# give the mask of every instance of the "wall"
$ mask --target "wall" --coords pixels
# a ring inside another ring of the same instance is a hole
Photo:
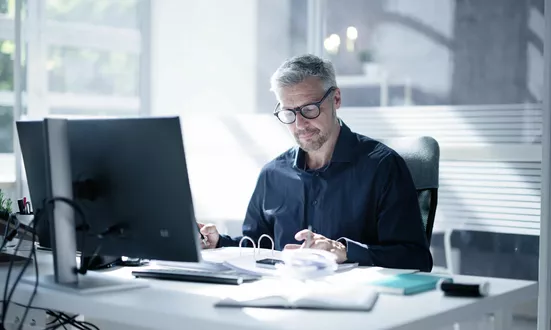
[[[244,0],[232,1],[202,0],[157,0],[151,2],[152,8],[151,54],[152,62],[152,115],[203,113],[251,112],[255,110],[257,47],[257,2]]]
[[[179,115],[182,120],[183,134],[191,186],[197,217],[202,221],[221,223],[229,219],[240,226],[259,171],[264,163],[288,146],[286,138],[279,138],[284,131],[262,130],[262,124],[251,115],[260,113],[271,114],[276,102],[269,83],[270,76],[286,57],[290,57],[294,38],[290,25],[291,1],[271,0],[250,1],[200,0],[154,0],[152,4],[152,50],[152,115]],[[274,116],[266,116],[264,120],[275,121]],[[220,230],[229,231],[230,227],[225,225]],[[234,235],[240,231],[233,226]]]

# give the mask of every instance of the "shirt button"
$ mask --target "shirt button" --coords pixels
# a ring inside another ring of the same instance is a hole
[[[311,203],[314,205],[316,205],[318,203],[317,200],[315,200]]]
[[[319,176],[319,172],[316,171],[314,175],[317,176]]]

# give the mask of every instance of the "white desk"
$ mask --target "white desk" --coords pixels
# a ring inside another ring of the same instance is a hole
[[[240,329],[308,329],[313,328],[336,329],[346,325],[347,330],[360,329],[400,329],[417,330],[437,329],[454,323],[483,317],[488,314],[496,312],[511,316],[507,312],[517,305],[537,298],[537,282],[462,276],[453,276],[459,281],[490,281],[490,296],[484,299],[456,298],[444,297],[441,292],[434,291],[407,297],[381,294],[372,312],[344,312],[223,308],[216,308],[212,306],[220,298],[229,294],[234,290],[242,290],[244,286],[229,286],[153,280],[149,288],[131,290],[126,292],[98,294],[82,296],[40,288],[34,300],[34,306],[76,314],[82,314],[87,319],[103,320],[123,324],[130,328],[151,329]],[[14,295],[14,301],[26,304],[33,286],[20,284]],[[45,274],[52,271],[50,254],[39,251],[39,274]],[[2,291],[7,267],[3,265],[0,269],[0,282]],[[113,272],[121,276],[130,276],[131,269],[121,269]],[[15,318],[11,311],[22,310],[11,304],[8,318]],[[499,325],[499,329],[506,329],[508,321]],[[28,273],[32,274],[31,266]]]

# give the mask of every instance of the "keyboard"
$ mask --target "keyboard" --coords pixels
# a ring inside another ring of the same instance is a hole
[[[192,269],[172,268],[160,268],[158,269],[145,269],[132,271],[132,275],[138,278],[144,278],[168,280],[192,282],[196,282],[216,284],[237,285],[248,282],[250,282],[260,279],[256,276],[243,275],[234,273],[216,273],[205,271]]]

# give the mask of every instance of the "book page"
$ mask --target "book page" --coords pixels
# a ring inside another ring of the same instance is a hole
[[[294,308],[350,310],[367,310],[371,309],[375,302],[378,295],[376,291],[368,288],[360,288],[346,284],[337,285],[321,281],[305,281],[289,280],[272,279],[268,280],[263,280],[253,283],[242,285],[239,292],[234,291],[232,295],[220,301],[217,306],[265,307]]]

